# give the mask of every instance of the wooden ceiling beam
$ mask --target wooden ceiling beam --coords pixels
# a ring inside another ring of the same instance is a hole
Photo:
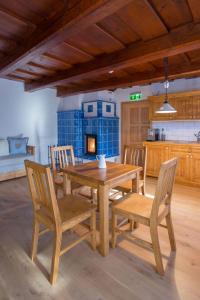
[[[90,84],[79,86],[78,85],[72,88],[62,87],[57,87],[57,97],[64,97],[78,94],[82,93],[95,92],[95,91],[112,89],[127,87],[136,85],[140,85],[152,83],[162,81],[164,80],[164,72],[162,67],[154,72],[136,73],[133,75],[118,79],[115,78],[98,82],[91,82]],[[180,66],[172,67],[170,65],[170,70],[169,79],[171,79],[196,76],[200,74],[200,64],[196,64],[190,65],[190,67],[186,64]]]
[[[36,28],[36,24],[35,24],[28,19],[18,15],[13,11],[10,10],[4,7],[3,8],[0,4],[0,13],[8,16],[12,19],[16,20],[17,21],[33,28]]]
[[[80,49],[81,48],[76,47],[73,45],[65,41],[64,43],[65,45],[73,50],[74,50],[85,56],[86,56],[91,59],[95,58],[94,57],[94,56],[84,50]]]
[[[121,68],[125,68],[131,66],[138,65],[171,56],[177,55],[182,53],[200,48],[200,24],[195,24],[191,24],[183,25],[173,30],[168,34],[146,42],[141,41],[133,43],[126,48],[116,51],[117,52],[99,56],[90,62],[80,64],[68,70],[60,71],[54,76],[42,79],[38,81],[33,81],[25,85],[25,91],[32,91],[57,85],[66,84],[73,80],[79,80],[96,76],[101,73],[105,73],[112,69],[116,70]]]
[[[164,27],[167,33],[168,31],[169,33],[169,29],[166,23],[163,18],[162,18],[160,14],[156,9],[152,2],[150,4],[150,0],[144,0],[146,4],[157,19],[161,22]]]
[[[17,47],[17,42],[13,41],[15,40],[8,39],[3,36],[0,34],[0,42],[4,44],[5,46],[7,51],[11,51],[13,49]]]
[[[69,10],[68,9],[64,10],[63,15],[58,18],[53,22],[49,23],[48,20],[43,26],[39,26],[30,37],[29,37],[25,46],[18,49],[11,55],[6,59],[0,63],[0,76],[5,75],[10,73],[24,64],[28,63],[34,58],[46,52],[51,48],[61,43],[68,37],[74,35],[82,30],[95,23],[118,10],[122,7],[126,5],[132,1],[130,0],[79,0],[76,5]]]
[[[200,5],[199,0],[187,0],[188,2],[189,7],[191,11],[193,18],[195,22],[199,22],[200,20]]]
[[[47,53],[45,53],[42,55],[45,59],[46,58],[53,61],[62,63],[64,65],[69,68],[69,67],[73,66],[71,65],[66,61],[60,57]]]
[[[125,45],[118,39],[108,32],[98,24],[94,24],[95,27],[105,35],[112,40],[114,40],[116,44],[117,42],[121,48],[125,48]]]

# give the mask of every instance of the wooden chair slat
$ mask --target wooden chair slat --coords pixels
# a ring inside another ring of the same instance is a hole
[[[75,158],[74,153],[73,146],[69,145],[65,146],[54,146],[50,148],[51,160],[51,164],[54,177],[54,182],[56,190],[57,192],[59,189],[63,190],[64,188],[63,175],[60,171],[61,169],[71,165],[75,166]],[[91,187],[89,190],[89,194],[86,186],[86,188],[75,182],[72,182],[71,189],[72,187],[72,192],[83,196],[88,199],[90,199],[93,203],[95,198],[94,193],[93,193]],[[57,167],[56,162],[58,162],[58,166]]]
[[[141,173],[140,181],[139,185],[143,195],[145,194],[145,181],[146,175],[147,155],[147,148],[141,145],[137,144],[133,144],[131,145],[125,145],[124,148],[123,164],[131,164],[133,165],[140,166],[144,169]],[[125,182],[125,183],[115,187],[114,190],[116,190],[122,192],[122,196],[124,196],[124,194],[129,193],[132,191],[132,183],[130,180],[129,182]],[[115,201],[115,196],[114,198],[110,198],[110,200]]]

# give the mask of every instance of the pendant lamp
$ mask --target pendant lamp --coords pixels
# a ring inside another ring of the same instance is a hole
[[[157,113],[163,114],[168,113],[175,113],[177,112],[175,108],[169,103],[168,96],[169,81],[168,80],[168,58],[164,58],[163,62],[164,62],[165,79],[164,85],[165,89],[165,97],[164,101],[162,105],[156,112]]]

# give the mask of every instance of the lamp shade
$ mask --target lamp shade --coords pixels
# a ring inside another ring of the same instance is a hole
[[[158,113],[164,113],[162,114],[167,113],[175,113],[177,112],[175,108],[174,108],[169,104],[167,100],[165,100],[161,107],[155,112]]]

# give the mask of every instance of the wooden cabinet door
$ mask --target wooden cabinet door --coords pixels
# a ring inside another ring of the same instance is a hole
[[[165,161],[169,159],[169,146],[159,145],[152,145],[147,146],[147,175],[157,177],[159,174],[161,164]]]
[[[193,97],[193,106],[192,104],[193,108],[193,119],[200,120],[200,96],[197,96]]]
[[[175,146],[171,146],[170,153],[170,157],[172,158],[177,157],[178,159],[178,163],[176,173],[176,181],[179,182],[186,183],[190,182],[190,171],[191,173],[190,158],[191,152],[189,148],[186,146],[181,147]]]
[[[174,99],[174,106],[177,111],[178,112],[174,114],[175,119],[178,120],[189,120],[193,118],[193,101],[192,97],[187,97],[180,99],[182,98],[178,97]]]
[[[135,103],[130,102],[126,102],[122,103],[121,108],[121,148],[123,154],[124,145],[128,144],[141,143],[147,139],[148,131],[149,126],[150,128],[149,117],[149,101],[143,100],[144,101],[134,102]]]
[[[200,185],[200,147],[193,147],[192,149],[192,153],[190,155],[190,179],[192,184],[196,185]]]

